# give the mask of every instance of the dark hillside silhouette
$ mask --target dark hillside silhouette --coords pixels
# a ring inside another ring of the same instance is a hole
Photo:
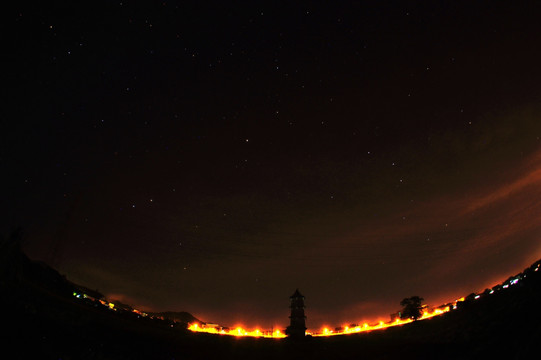
[[[187,312],[173,312],[169,311],[167,312],[163,312],[149,313],[149,315],[156,317],[160,317],[172,321],[186,323],[204,323],[204,322],[198,319],[191,314]]]
[[[292,339],[237,338],[215,335],[190,333],[184,323],[196,318],[187,313],[160,313],[164,320],[149,316],[145,317],[128,311],[113,311],[95,301],[73,297],[74,285],[53,269],[44,264],[31,261],[20,249],[20,233],[1,241],[0,285],[4,324],[9,331],[3,340],[5,354],[14,351],[18,358],[61,359],[235,359],[349,359],[353,358],[374,359],[472,359],[487,358],[532,359],[538,357],[538,343],[541,338],[541,316],[538,310],[541,303],[541,270],[539,261],[497,287],[489,289],[479,296],[471,296],[457,309],[438,317],[384,330],[326,338],[314,337],[299,342]]]

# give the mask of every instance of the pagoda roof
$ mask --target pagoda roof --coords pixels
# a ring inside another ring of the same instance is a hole
[[[296,289],[296,290],[292,296],[289,297],[292,298],[297,298],[301,297],[304,298],[304,296],[300,293],[298,289]]]

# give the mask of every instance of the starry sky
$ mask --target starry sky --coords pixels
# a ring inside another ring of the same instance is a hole
[[[231,326],[287,326],[289,297],[297,287],[306,298],[308,328],[389,318],[405,296],[420,295],[433,307],[501,282],[541,257],[541,27],[539,2],[437,1],[210,1],[118,1],[19,3],[8,13],[9,36],[4,57],[5,108],[0,124],[1,230],[4,237],[16,226],[24,228],[24,249],[31,258],[48,263],[74,281],[146,311],[188,311],[200,319]]]

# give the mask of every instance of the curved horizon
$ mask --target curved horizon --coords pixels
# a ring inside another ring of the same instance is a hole
[[[136,4],[122,1],[64,5],[18,3],[9,23],[13,33],[6,79],[6,113],[13,114],[0,124],[0,166],[5,184],[1,197],[0,229],[21,225],[28,235],[25,250],[31,258],[44,261],[74,281],[141,309],[188,311],[212,322],[250,327],[287,324],[289,294],[297,287],[306,295],[307,327],[320,327],[326,322],[370,322],[397,311],[401,299],[417,294],[430,304],[439,304],[492,286],[541,258],[541,66],[539,4],[430,2],[413,6],[402,1],[372,2],[302,2],[229,4],[211,0]]]

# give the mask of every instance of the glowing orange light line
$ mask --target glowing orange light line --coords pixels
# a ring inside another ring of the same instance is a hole
[[[241,337],[253,337],[276,338],[285,338],[287,335],[279,330],[271,331],[262,331],[258,329],[254,330],[247,330],[241,327],[238,327],[234,329],[222,329],[215,327],[208,327],[195,323],[189,325],[188,329],[194,332],[199,332],[234,336]],[[331,336],[351,334],[384,329],[395,326],[399,326],[413,322],[413,319],[398,319],[386,323],[382,321],[374,325],[365,324],[352,327],[346,326],[338,330],[330,330],[329,328],[325,328],[320,332],[306,331],[307,335],[322,337],[320,336]],[[450,311],[450,306],[446,306],[445,308],[437,308],[431,312],[425,311],[421,317],[417,320],[423,320],[438,316]],[[454,302],[454,306],[458,301],[464,301],[464,297]]]

